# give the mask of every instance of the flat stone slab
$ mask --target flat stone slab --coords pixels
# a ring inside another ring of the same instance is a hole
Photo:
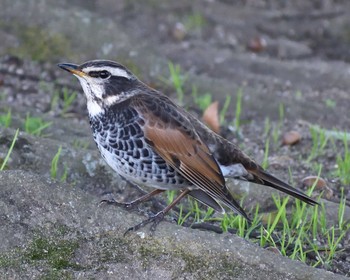
[[[27,171],[0,171],[0,235],[2,239],[0,246],[0,271],[3,278],[10,279],[34,279],[38,277],[50,277],[50,279],[85,279],[89,278],[98,279],[303,279],[349,279],[320,269],[316,269],[263,249],[235,235],[219,234],[184,228],[168,222],[161,222],[154,236],[150,236],[148,229],[122,236],[126,228],[145,218],[135,213],[130,213],[112,206],[98,206],[98,199],[80,189],[28,172]]]

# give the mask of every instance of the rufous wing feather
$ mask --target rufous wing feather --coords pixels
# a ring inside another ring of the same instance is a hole
[[[189,181],[197,187],[212,197],[212,198],[221,202],[236,212],[249,219],[244,211],[234,199],[226,187],[224,178],[222,174],[219,166],[207,147],[196,134],[188,134],[179,127],[175,127],[177,122],[168,121],[171,116],[167,116],[168,122],[164,122],[152,114],[143,119],[152,121],[146,121],[143,127],[146,140],[164,160]]]

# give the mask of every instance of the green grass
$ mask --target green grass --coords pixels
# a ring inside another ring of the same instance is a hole
[[[61,89],[56,89],[51,100],[51,110],[53,110],[57,107],[61,107],[61,116],[66,117],[67,113],[71,108],[78,95],[79,94],[75,91],[69,90],[68,88],[64,87]]]
[[[164,82],[169,85],[169,84],[173,86],[176,91],[177,97],[178,100],[180,104],[182,104],[184,100],[184,83],[185,83],[187,79],[187,75],[182,74],[181,71],[180,65],[176,64],[171,63],[173,62],[168,62],[168,65],[170,77],[166,79],[162,77],[159,79]]]
[[[341,154],[340,152],[337,156],[336,163],[337,161],[337,166],[336,173],[340,180],[344,185],[349,185],[350,183],[350,152],[348,146],[348,139],[345,135],[343,141],[344,148],[344,152]]]
[[[332,108],[332,109],[336,107],[336,105],[337,105],[335,100],[328,98],[327,98],[324,103],[325,103],[326,107],[331,108]]]
[[[18,137],[19,129],[17,129],[15,133],[14,137],[11,143],[11,145],[7,153],[5,158],[2,162],[1,166],[0,167],[0,171],[4,170],[8,161],[13,150],[13,149]]]
[[[33,117],[28,113],[25,120],[24,125],[24,131],[28,133],[37,136],[43,136],[43,131],[47,128],[52,124],[51,122],[47,122],[42,119],[43,118],[37,117]]]
[[[8,128],[11,124],[12,118],[11,109],[8,109],[7,113],[3,114],[0,115],[0,125],[6,128]]]
[[[285,116],[284,104],[282,103],[280,103],[279,106],[279,119],[277,124],[278,125],[273,127],[272,134],[274,145],[278,145],[279,139],[280,141],[280,136],[282,129]]]
[[[230,95],[226,95],[225,101],[223,106],[219,114],[219,118],[220,124],[223,124],[225,121],[225,117],[231,102],[231,97]]]
[[[198,94],[198,90],[197,86],[193,85],[192,88],[192,97],[195,104],[203,111],[212,103],[212,96],[211,94],[207,92],[201,95]]]
[[[269,118],[267,117],[266,116],[264,123],[264,131],[263,138],[266,139],[267,139],[270,133],[271,127],[271,123]]]
[[[333,259],[340,250],[339,245],[345,237],[346,233],[350,228],[350,223],[344,218],[345,212],[346,199],[343,192],[338,212],[338,221],[332,223],[330,227],[327,218],[324,204],[322,203],[313,207],[299,200],[295,199],[291,207],[286,207],[290,202],[290,196],[282,198],[278,196],[272,196],[276,210],[269,213],[259,213],[259,205],[256,206],[252,214],[252,223],[248,224],[246,220],[242,217],[229,212],[223,215],[217,215],[213,217],[214,210],[210,208],[203,210],[198,202],[190,198],[188,210],[184,211],[184,206],[180,204],[180,213],[178,219],[178,224],[182,225],[186,222],[194,223],[207,222],[219,224],[223,231],[233,231],[238,235],[242,237],[258,243],[263,247],[271,247],[275,248],[283,255],[293,259],[302,261],[316,267],[330,265]],[[307,193],[311,194],[317,183],[317,180]],[[321,176],[322,166],[319,166],[318,176]],[[316,255],[318,258],[310,258],[309,255]],[[171,200],[173,197],[175,192],[171,192]]]
[[[187,31],[195,30],[200,30],[206,25],[206,21],[202,14],[198,13],[200,12],[195,12],[192,14],[187,16],[185,20],[184,21],[184,25]]]
[[[312,141],[312,145],[310,154],[306,161],[310,162],[317,157],[323,154],[329,138],[326,135],[325,130],[316,128],[314,126],[310,126],[310,133]]]
[[[261,165],[264,169],[267,169],[269,165],[268,159],[269,153],[270,142],[270,138],[267,138],[265,144],[264,156],[263,161]]]
[[[58,175],[58,165],[59,161],[62,151],[62,146],[59,146],[57,153],[56,153],[51,162],[51,166],[50,171],[51,178],[56,179],[57,179]],[[67,173],[68,169],[67,166],[64,166],[64,170],[62,176],[61,174],[60,180],[61,182],[65,182],[67,178]]]
[[[242,100],[243,92],[241,88],[239,90],[238,88],[237,95],[236,105],[235,118],[234,125],[237,132],[240,130],[240,120],[242,109]]]

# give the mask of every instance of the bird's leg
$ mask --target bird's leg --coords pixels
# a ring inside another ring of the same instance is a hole
[[[139,204],[148,200],[155,195],[160,194],[158,193],[164,192],[164,190],[156,189],[152,191],[130,202],[118,202],[113,199],[109,200],[103,200],[99,203],[101,204],[103,203],[115,205],[119,207],[123,207],[123,208],[128,210],[132,209]]]
[[[187,190],[186,190],[182,192],[181,191],[180,195],[175,198],[172,203],[171,203],[165,208],[161,211],[138,224],[134,226],[129,228],[124,234],[124,235],[131,231],[136,231],[148,224],[153,223],[151,227],[152,234],[155,230],[158,224],[162,221],[164,217],[180,200],[191,191]]]

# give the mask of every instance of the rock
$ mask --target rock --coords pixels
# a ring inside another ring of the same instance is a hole
[[[302,184],[306,187],[312,187],[316,182],[315,188],[318,190],[324,190],[327,185],[326,181],[322,178],[317,176],[308,176],[302,179]]]
[[[186,28],[185,27],[181,22],[177,22],[173,28],[171,33],[174,39],[176,39],[178,41],[183,41],[185,37],[187,34]]]
[[[255,53],[261,52],[265,50],[267,46],[267,42],[264,38],[260,36],[257,36],[251,39],[250,39],[247,45],[248,50],[252,51],[253,52],[257,52]]]
[[[110,206],[98,207],[98,201],[95,197],[69,185],[55,182],[29,172],[9,170],[0,172],[0,211],[1,215],[0,232],[2,239],[0,246],[0,271],[5,279],[59,278],[84,279],[90,278],[101,279],[185,279],[236,279],[347,279],[321,269],[316,269],[273,253],[234,235],[210,233],[181,227],[169,222],[161,222],[154,236],[150,238],[148,229],[143,229],[138,233],[123,234],[126,229],[144,217]]]
[[[316,176],[308,176],[301,180],[304,187],[312,187],[315,183],[315,190],[319,192],[323,192],[323,196],[327,199],[329,199],[333,197],[333,191],[329,186],[328,188],[327,183],[323,178]]]

